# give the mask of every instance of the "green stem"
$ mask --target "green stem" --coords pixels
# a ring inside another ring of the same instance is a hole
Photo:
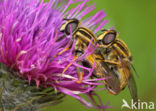
[[[52,87],[48,88],[45,88],[41,87],[37,88],[35,84],[31,83],[33,84],[29,85],[27,80],[24,80],[20,78],[14,76],[14,74],[9,72],[8,70],[4,65],[0,64],[0,111],[36,111],[37,109],[41,109],[45,107],[50,106],[57,104],[61,101],[64,96],[63,94],[59,92],[57,94]]]

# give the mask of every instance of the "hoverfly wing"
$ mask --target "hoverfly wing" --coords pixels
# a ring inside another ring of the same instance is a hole
[[[119,94],[120,90],[120,82],[114,71],[112,71],[109,67],[107,63],[106,65],[105,61],[104,63],[102,58],[101,58],[102,56],[97,52],[95,53],[94,51],[94,54],[87,56],[86,61],[87,59],[88,65],[89,63],[91,67],[95,61],[96,62],[93,75],[94,76],[98,78],[105,77],[106,79],[105,81],[107,90],[111,93],[114,94]]]
[[[122,62],[122,67],[124,71],[124,73],[126,76],[125,80],[126,79],[127,80],[127,84],[130,92],[131,98],[132,96],[133,101],[137,102],[138,101],[137,88],[135,80],[131,71],[130,63],[126,62]]]
[[[134,66],[132,65],[134,64],[130,64],[131,67],[135,73],[138,78],[139,76],[139,75],[136,70]]]
[[[110,93],[115,94],[119,94],[120,92],[120,82],[118,78],[118,76],[115,71],[110,69],[108,65],[106,63],[102,62],[103,67],[105,68],[106,72],[102,74],[106,77],[110,77],[104,81],[106,81],[107,90],[108,89]]]
[[[132,98],[134,102],[137,102],[138,100],[137,88],[135,80],[132,74],[131,75],[131,76],[128,81],[128,87]]]

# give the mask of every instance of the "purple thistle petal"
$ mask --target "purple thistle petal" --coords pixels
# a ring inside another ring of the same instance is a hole
[[[88,92],[90,93],[86,93],[86,95],[90,101],[91,101],[95,108],[100,109],[104,111],[106,111],[106,108],[112,108],[112,107],[107,105],[110,103],[108,103],[105,105],[103,105],[103,103],[99,96],[94,92]],[[97,97],[98,101],[99,101],[100,105],[98,105],[96,104],[94,99],[93,96]]]
[[[59,90],[65,93],[66,94],[70,95],[71,96],[72,96],[78,100],[87,107],[89,108],[93,107],[93,105],[82,98],[81,97],[70,92],[60,88]]]
[[[99,31],[103,26],[104,28],[104,25],[109,21],[103,20],[101,24],[98,26],[94,32],[95,33]]]
[[[90,79],[94,70],[95,64],[90,68],[80,65],[76,62],[79,60],[83,60],[89,55],[93,53],[97,46],[93,46],[91,41],[89,45],[85,51],[77,60],[73,61],[74,56],[73,54],[75,41],[72,45],[71,49],[56,57],[55,56],[64,49],[68,47],[72,40],[72,32],[69,37],[60,38],[65,35],[59,31],[60,27],[64,21],[63,22],[63,18],[76,18],[82,21],[83,26],[93,29],[95,33],[105,25],[106,21],[102,19],[107,15],[102,10],[93,16],[88,18],[83,21],[84,16],[90,12],[95,8],[95,4],[88,6],[87,4],[89,0],[51,0],[45,4],[43,0],[2,0],[0,3],[0,61],[11,69],[12,69],[16,72],[19,72],[21,77],[28,80],[29,84],[32,82],[36,82],[37,87],[41,86],[45,87],[53,87],[56,91],[60,91],[73,97],[77,99],[87,107],[92,107],[94,106],[82,98],[79,94],[86,94],[95,89],[98,85],[102,85],[105,83],[99,83],[107,78]],[[76,81],[78,80],[76,67],[81,67],[84,71],[84,75],[83,80],[81,84],[77,84]],[[69,6],[77,2],[79,3],[76,7],[68,11],[67,11]],[[71,62],[72,64],[66,71],[62,78],[61,75],[63,71]],[[59,82],[57,79],[61,77],[61,80]],[[55,58],[52,60],[53,56]]]

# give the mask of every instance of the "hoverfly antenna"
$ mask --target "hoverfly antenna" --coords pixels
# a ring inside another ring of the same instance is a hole
[[[103,29],[100,31],[104,32],[108,30],[107,29]]]
[[[139,78],[139,75],[136,70],[134,66],[132,65],[134,64],[130,64],[137,77]]]
[[[72,19],[64,18],[62,19],[67,21]]]
[[[68,21],[80,21],[78,19],[74,18],[68,19],[70,18],[63,18],[63,20]]]
[[[113,40],[115,40],[117,36],[117,32],[113,30],[109,31],[104,32],[104,35],[102,41],[104,45],[108,45],[113,42],[115,41]]]

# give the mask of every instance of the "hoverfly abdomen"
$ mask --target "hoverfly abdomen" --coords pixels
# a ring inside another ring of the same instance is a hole
[[[114,49],[115,47],[118,52],[118,54],[124,56],[122,57],[129,59],[127,58],[131,57],[130,51],[129,50],[127,46],[122,40],[118,39],[117,39],[114,44]]]

